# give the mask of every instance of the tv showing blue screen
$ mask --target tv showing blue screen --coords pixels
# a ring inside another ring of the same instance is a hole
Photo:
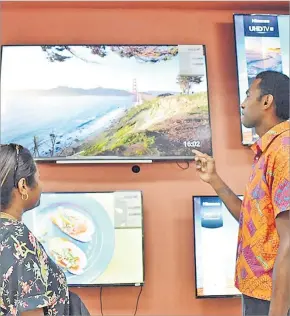
[[[269,70],[273,70],[289,75],[289,15],[259,14],[234,14],[235,41],[237,62],[238,76],[239,98],[240,104],[245,100],[247,91],[251,83],[259,72]],[[241,126],[242,136],[242,143],[245,145],[251,145],[259,138],[254,129],[248,128]]]
[[[42,193],[40,206],[30,211],[25,213],[23,217],[24,222],[42,244],[50,257],[65,272],[69,286],[93,286],[126,285],[138,286],[144,284],[143,237],[143,218],[142,195],[141,191],[117,191],[113,192],[51,193]]]
[[[193,160],[192,149],[196,148],[211,155],[212,151],[205,45],[173,45],[2,45],[1,68],[1,143],[19,143],[31,151],[36,160],[62,161],[99,160]]]
[[[215,196],[193,196],[194,224],[194,241],[196,288],[196,298],[215,297],[228,297],[239,296],[240,292],[234,287],[235,266],[238,232],[238,223],[228,210],[219,197]]]

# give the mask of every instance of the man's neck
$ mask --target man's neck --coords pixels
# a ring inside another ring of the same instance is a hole
[[[283,122],[282,120],[275,120],[273,121],[265,122],[264,121],[262,125],[255,128],[256,132],[257,133],[259,137],[261,137],[265,134],[275,126]]]

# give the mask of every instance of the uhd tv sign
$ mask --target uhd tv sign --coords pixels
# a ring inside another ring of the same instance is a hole
[[[277,16],[268,16],[262,15],[264,16],[244,16],[244,30],[245,36],[254,37],[279,37],[278,20]]]

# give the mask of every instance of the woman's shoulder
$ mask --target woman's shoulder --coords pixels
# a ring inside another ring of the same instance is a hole
[[[1,217],[0,222],[0,242],[4,240],[5,239],[13,237],[18,239],[25,239],[30,237],[28,236],[32,234],[32,233],[26,225],[22,222],[17,220],[3,219]]]
[[[11,266],[22,265],[27,265],[30,261],[36,268],[36,266],[40,267],[48,272],[56,273],[60,274],[60,270],[52,260],[50,259],[41,243],[38,240],[25,224],[19,221],[9,220],[1,221],[0,230],[0,254],[6,260],[1,260],[0,267],[0,273]]]
[[[25,224],[19,221],[7,219],[0,219],[0,254],[2,259],[0,265],[0,273],[5,273],[13,266],[18,265],[22,265],[26,258],[30,255],[36,255],[38,248],[35,238]]]
[[[29,235],[29,230],[25,224],[21,222],[16,220],[6,219],[1,218],[0,221],[0,242],[2,242],[12,237],[12,236],[17,237],[24,237],[24,238]]]
[[[29,255],[34,255],[39,254],[44,252],[43,248],[36,238],[26,225],[20,221],[12,220],[0,219],[0,252],[1,256],[4,255],[7,261],[12,261],[13,259],[14,264],[21,263]],[[43,255],[46,257],[46,254]]]

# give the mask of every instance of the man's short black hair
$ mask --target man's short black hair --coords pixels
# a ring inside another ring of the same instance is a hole
[[[261,93],[261,98],[264,96],[269,94],[273,96],[276,109],[276,116],[281,120],[285,121],[289,119],[289,77],[286,75],[279,72],[273,71],[265,71],[260,73],[256,77],[256,79],[261,79],[259,86]]]

